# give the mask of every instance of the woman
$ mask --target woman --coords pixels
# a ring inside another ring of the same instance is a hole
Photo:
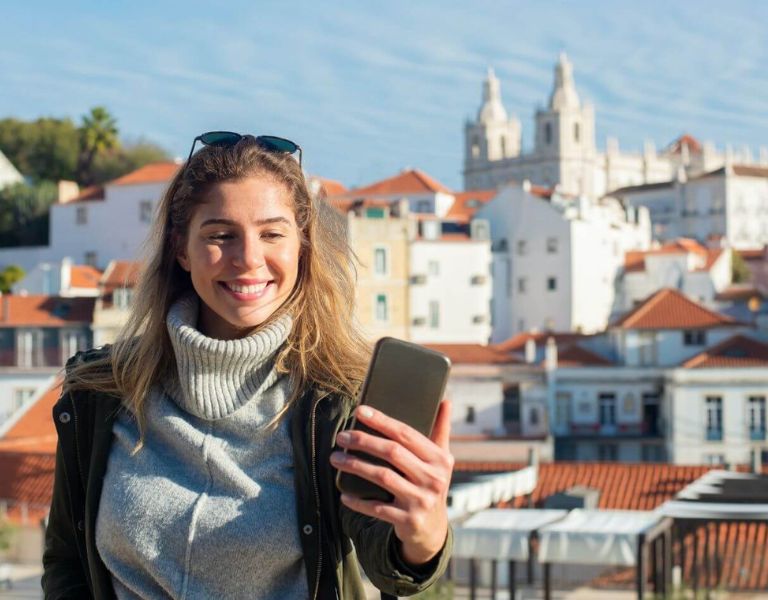
[[[448,450],[449,405],[443,402],[431,440],[378,412],[354,407],[354,396],[364,376],[369,350],[350,318],[355,284],[349,249],[334,225],[333,215],[312,202],[300,166],[291,155],[300,148],[281,138],[213,132],[195,139],[188,161],[172,181],[160,205],[149,252],[128,323],[113,347],[80,353],[68,363],[63,395],[53,412],[59,435],[54,494],[46,536],[43,583],[46,598],[254,598],[364,598],[357,560],[383,594],[410,595],[431,585],[446,568],[452,540],[445,507],[453,460]],[[337,468],[364,477],[388,489],[396,498],[390,505],[338,495],[333,482]],[[376,466],[333,449],[335,445],[387,459],[396,469]],[[356,432],[341,433],[352,414],[387,438]],[[197,140],[205,146],[193,155]]]

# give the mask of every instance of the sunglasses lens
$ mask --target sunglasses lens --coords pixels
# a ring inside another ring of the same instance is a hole
[[[261,146],[267,150],[277,152],[282,152],[292,154],[296,152],[298,148],[297,144],[289,140],[283,138],[272,136],[258,136],[256,139]]]
[[[224,132],[219,131],[215,132],[209,132],[200,136],[201,141],[206,145],[217,146],[228,146],[236,144],[242,137],[241,135],[233,132]]]

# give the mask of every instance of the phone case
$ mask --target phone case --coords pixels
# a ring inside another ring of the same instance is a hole
[[[360,403],[371,406],[391,417],[406,423],[426,436],[431,434],[439,405],[444,393],[450,370],[450,360],[445,355],[418,345],[386,336],[377,342],[367,376],[360,393]],[[373,483],[351,474],[339,472],[335,483],[342,492],[366,499],[374,499],[389,502],[394,498],[389,492]],[[349,452],[375,464],[388,465],[385,461],[358,451]],[[381,436],[381,434],[353,420],[351,428]]]

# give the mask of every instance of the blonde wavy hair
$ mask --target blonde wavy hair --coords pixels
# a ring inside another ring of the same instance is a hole
[[[288,188],[293,199],[295,219],[300,232],[301,245],[297,282],[291,294],[267,322],[285,313],[293,315],[293,325],[286,342],[276,358],[277,371],[289,374],[292,385],[292,399],[286,409],[310,386],[322,392],[353,397],[364,377],[370,349],[352,317],[355,294],[356,272],[354,255],[347,243],[341,219],[321,198],[312,199],[300,166],[291,156],[264,150],[249,135],[230,147],[205,146],[175,175],[159,204],[129,317],[108,354],[95,360],[75,364],[66,375],[64,391],[80,389],[118,395],[124,404],[137,418],[142,441],[145,422],[144,404],[153,385],[178,377],[174,353],[166,325],[166,317],[171,306],[179,297],[193,288],[189,273],[181,268],[176,257],[186,240],[188,226],[196,207],[205,201],[208,190],[217,183],[253,177],[269,177]]]

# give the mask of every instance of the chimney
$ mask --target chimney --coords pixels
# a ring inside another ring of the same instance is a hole
[[[558,354],[556,342],[553,336],[547,339],[545,350],[545,367],[547,371],[552,371],[557,368],[558,358]]]
[[[757,448],[753,448],[750,452],[751,456],[750,457],[751,469],[752,473],[757,474],[762,474],[762,454],[761,450]]]
[[[66,204],[79,196],[80,192],[78,184],[73,181],[63,180],[59,180],[57,185],[58,189],[57,202],[60,204]]]
[[[535,362],[536,356],[536,344],[535,340],[531,337],[526,340],[524,354],[525,352],[525,363],[531,364]]]
[[[50,293],[54,293],[57,295],[61,295],[63,291],[68,291],[71,286],[71,281],[72,259],[69,257],[64,257],[61,262],[60,275],[59,290]]]

